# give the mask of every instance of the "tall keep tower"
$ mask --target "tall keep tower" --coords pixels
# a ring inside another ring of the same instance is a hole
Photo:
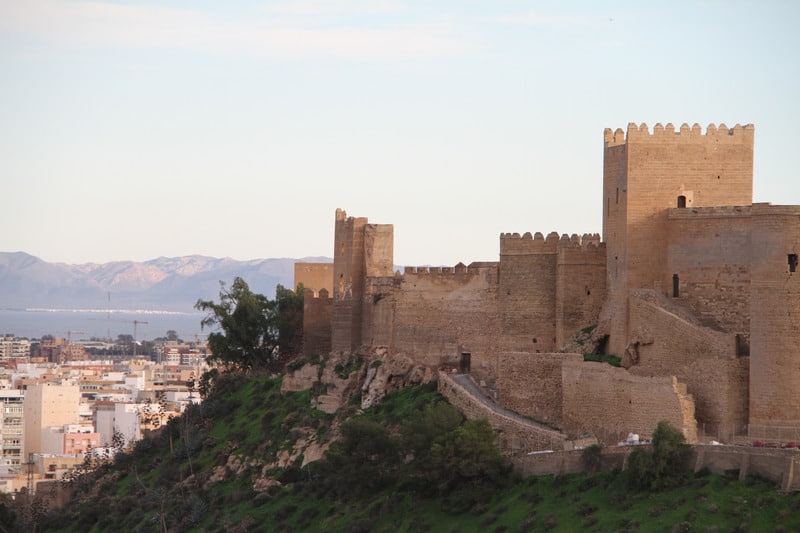
[[[606,129],[604,137],[603,239],[607,244],[608,299],[602,318],[608,321],[609,332],[608,349],[610,353],[623,354],[629,340],[628,297],[629,289],[640,288],[656,289],[669,296],[673,295],[673,274],[666,271],[667,257],[667,209],[678,207],[686,208],[725,205],[750,205],[752,201],[753,153],[754,129],[752,125],[733,127],[709,125],[704,135],[696,123],[692,128],[685,124],[676,132],[672,124],[656,124],[651,135],[645,123],[638,127],[631,122],[626,131]]]

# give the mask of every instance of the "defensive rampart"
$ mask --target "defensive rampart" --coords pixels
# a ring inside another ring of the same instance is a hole
[[[750,475],[773,481],[785,492],[800,490],[800,451],[793,449],[772,449],[730,446],[694,445],[686,466],[697,471],[705,468],[714,473],[723,474],[738,470],[738,476],[741,481]],[[565,451],[543,454],[529,454],[513,456],[510,458],[516,470],[525,476],[556,475],[585,472],[585,464],[583,460],[583,450],[577,451]],[[605,447],[601,452],[599,470],[606,471],[616,468],[626,470],[628,457],[638,446]]]
[[[382,313],[382,320],[390,330],[387,336],[392,353],[402,354],[434,368],[444,358],[457,358],[464,351],[472,353],[472,371],[481,379],[492,379],[496,373],[496,357],[499,334],[497,304],[498,272],[497,263],[473,263],[466,267],[460,264],[453,268],[435,268],[427,267],[407,268],[405,274],[393,280],[391,288],[385,285],[384,293],[368,295],[366,305]]]
[[[583,356],[579,354],[549,353],[506,353],[498,355],[498,374],[497,385],[499,405],[538,421],[559,427],[563,424],[563,361],[583,362]]]
[[[507,441],[514,440],[520,442],[525,442],[528,450],[562,450],[570,444],[563,433],[537,425],[531,421],[527,421],[519,415],[496,407],[488,400],[471,393],[465,386],[457,382],[451,375],[439,372],[438,390],[449,402],[470,419],[477,419],[486,418],[493,428],[502,432],[501,437]]]
[[[736,335],[705,327],[690,311],[679,305],[680,300],[667,299],[652,290],[636,290],[631,292],[630,302],[631,316],[631,341],[625,354],[624,361],[630,368],[630,373],[642,376],[676,376],[681,383],[685,384],[695,403],[695,417],[712,433],[730,439],[736,428],[740,428],[747,423],[747,398],[742,392],[746,387],[749,368],[747,358],[737,356]]]
[[[652,377],[631,375],[626,369],[614,367],[604,363],[568,361],[563,361],[563,431],[569,435],[592,433],[603,443],[618,442],[626,438],[630,432],[649,436],[658,420],[666,420],[681,430],[689,442],[695,442],[697,437],[694,402],[686,390],[686,386],[670,375]]]

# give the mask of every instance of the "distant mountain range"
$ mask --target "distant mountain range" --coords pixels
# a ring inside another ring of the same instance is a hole
[[[0,252],[0,309],[54,308],[69,309],[150,309],[176,311],[191,311],[198,298],[218,300],[220,281],[230,284],[236,276],[243,278],[253,291],[274,298],[276,284],[292,288],[295,262],[331,262],[331,258],[319,257],[264,259],[239,261],[228,258],[216,258],[197,255],[173,258],[163,257],[143,262],[119,261],[100,264],[89,263],[73,265],[62,263],[50,263],[23,252]]]

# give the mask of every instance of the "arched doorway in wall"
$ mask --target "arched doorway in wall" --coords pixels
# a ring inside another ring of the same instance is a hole
[[[685,208],[686,206],[686,196],[684,195],[679,195],[677,198],[677,207],[680,208]]]

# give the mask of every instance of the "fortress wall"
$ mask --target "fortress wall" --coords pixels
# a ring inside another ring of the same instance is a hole
[[[631,366],[636,366],[646,372],[670,375],[695,360],[703,358],[730,359],[736,357],[736,342],[735,335],[705,327],[702,323],[693,321],[693,316],[669,300],[657,295],[654,291],[632,291],[629,302],[630,312],[631,338],[638,342],[638,361],[631,361]]]
[[[713,430],[726,435],[736,427],[741,428],[746,422],[745,396],[747,388],[747,362],[736,358],[736,338],[734,334],[719,332],[688,320],[692,315],[682,317],[675,313],[686,312],[678,306],[667,308],[673,302],[660,296],[653,291],[632,291],[630,303],[632,338],[640,344],[630,347],[624,360],[626,364],[638,354],[638,360],[629,368],[632,374],[644,376],[676,376],[679,381],[686,384],[689,393],[694,397],[697,420]]]
[[[750,406],[749,410],[751,434],[763,435],[766,430],[763,426],[800,428],[800,306],[800,263],[791,271],[790,256],[800,257],[800,206],[774,206],[755,204],[752,209],[752,243],[751,317]]]
[[[331,316],[333,300],[328,295],[327,291],[324,287],[319,291],[319,295],[315,297],[313,289],[305,289],[303,311],[303,351],[304,355],[325,354],[331,352]]]
[[[693,467],[695,471],[706,468],[719,475],[732,470],[739,470],[741,481],[748,475],[754,475],[774,482],[780,485],[784,492],[800,490],[800,454],[793,450],[709,445],[693,445],[686,467]],[[582,458],[582,451],[562,451],[553,453],[516,456],[511,458],[516,470],[524,476],[558,475],[585,472],[585,467]],[[627,463],[627,457],[640,446],[616,446],[601,449],[600,471],[608,471],[616,468],[623,469]]]
[[[599,243],[599,235],[586,235],[581,238],[573,235],[567,243],[560,244],[558,248],[556,284],[556,301],[555,305],[556,321],[556,346],[561,349],[577,331],[590,325],[597,324],[602,306],[606,296],[606,249],[604,244]]]
[[[681,429],[689,442],[695,442],[697,435],[694,414],[694,402],[683,384],[671,376],[651,377],[631,375],[627,370],[602,363],[563,361],[563,410],[564,432],[570,435],[590,433],[617,441],[625,439],[630,432],[646,436],[651,435],[659,420],[666,419],[675,427]]]
[[[668,257],[666,275],[662,282],[663,294],[672,297],[672,276],[677,273],[679,280],[679,301],[701,317],[711,321],[725,331],[749,335],[751,239],[750,206],[738,207],[717,207],[682,209],[670,209],[668,216],[669,220]]]
[[[439,373],[438,391],[468,419],[477,419],[486,418],[494,429],[502,432],[500,438],[507,442],[524,442],[528,450],[563,450],[567,442],[564,434],[554,430],[545,429],[522,423],[511,416],[507,416],[492,409],[487,405],[472,396],[448,375],[444,373]]]
[[[442,357],[458,359],[460,352],[465,351],[472,353],[472,373],[482,379],[493,380],[496,373],[496,360],[499,326],[497,307],[497,263],[480,263],[448,270],[425,268],[407,269],[394,292],[392,334],[392,352],[411,357],[423,364],[437,367]]]
[[[748,407],[749,357],[733,359],[699,359],[692,362],[687,366],[675,372],[676,377],[687,386],[687,390],[695,399],[695,410],[699,433],[707,438],[723,442],[733,442],[735,436],[741,434],[748,421]]]
[[[365,294],[362,304],[364,308],[362,326],[362,344],[369,351],[379,347],[391,347],[393,336],[394,312],[396,307],[397,293],[401,283],[401,275],[390,277],[383,277],[367,278],[365,286]]]
[[[539,232],[533,238],[529,232],[522,236],[505,234],[501,236],[498,302],[503,336],[503,351],[524,351],[551,352],[556,350],[556,324],[555,313],[556,291],[556,266],[558,238],[557,233],[551,233],[545,240]]]
[[[294,284],[292,288],[295,290],[301,282],[305,289],[313,289],[314,295],[318,295],[321,289],[326,289],[329,295],[333,294],[333,271],[334,265],[330,263],[295,262],[294,267]]]
[[[497,380],[498,404],[503,407],[545,424],[558,426],[562,426],[562,363],[566,360],[582,362],[583,356],[579,354],[545,353],[505,353],[500,354],[498,358],[498,376]]]

